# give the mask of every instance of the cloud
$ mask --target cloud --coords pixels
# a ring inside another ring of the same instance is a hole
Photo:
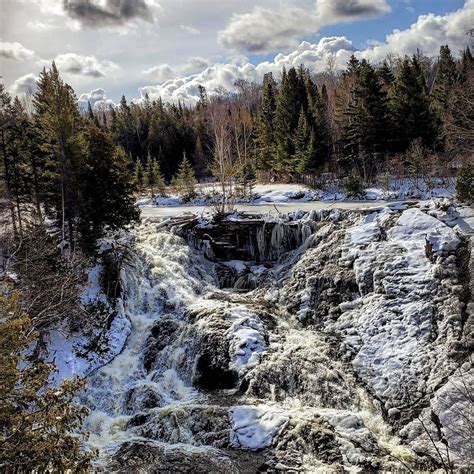
[[[218,40],[222,47],[239,51],[262,53],[288,49],[295,46],[300,38],[307,35],[316,33],[320,27],[334,23],[358,20],[390,12],[390,7],[385,0],[317,0],[308,8],[286,5],[275,8],[265,8],[257,5],[250,13],[232,15],[229,23],[226,28],[218,33]]]
[[[116,105],[111,99],[107,99],[106,95],[105,90],[101,88],[98,88],[88,93],[81,94],[78,100],[79,107],[81,111],[85,112],[88,108],[88,104],[89,102],[94,111],[106,111],[111,107],[115,107]]]
[[[189,58],[187,62],[181,66],[180,71],[186,74],[190,74],[200,72],[204,69],[210,66],[211,64],[208,60],[202,57],[193,57]]]
[[[18,61],[24,61],[33,58],[35,55],[34,51],[31,50],[24,47],[21,43],[17,42],[9,43],[11,42],[0,42],[0,58],[13,60]]]
[[[466,34],[474,24],[474,0],[467,0],[463,7],[453,12],[442,15],[427,14],[419,16],[415,23],[405,30],[395,30],[385,38],[385,42],[378,42],[358,54],[371,62],[379,62],[389,53],[402,56],[413,54],[418,49],[428,56],[437,56],[441,45],[448,44],[455,54],[467,45],[468,38]]]
[[[156,66],[146,70],[142,73],[150,79],[155,81],[159,83],[164,82],[175,77],[176,73],[167,63],[162,65]]]
[[[199,73],[171,79],[161,84],[142,87],[139,92],[143,98],[146,93],[153,99],[160,97],[166,102],[176,102],[180,100],[194,105],[199,99],[199,85],[205,86],[209,94],[213,94],[223,88],[233,92],[237,80],[241,79],[251,81],[261,81],[265,73],[272,72],[276,75],[280,73],[283,67],[296,67],[303,63],[316,72],[322,71],[326,68],[328,59],[333,59],[336,67],[342,68],[345,64],[354,50],[352,43],[345,37],[325,37],[315,44],[307,42],[302,42],[297,49],[288,54],[278,54],[273,61],[266,61],[255,65],[240,57],[236,58],[233,62],[215,64],[207,67]]]
[[[143,21],[153,23],[155,18],[155,12],[159,7],[158,3],[154,0],[63,0],[63,7],[64,11],[71,19],[76,20],[82,27],[97,28],[112,26],[119,26],[138,21]]]
[[[94,78],[104,77],[118,68],[118,65],[108,60],[99,60],[93,56],[85,56],[74,53],[59,54],[55,59],[55,62],[58,68],[62,72],[77,75],[86,76]]]
[[[180,29],[186,33],[190,34],[191,35],[196,35],[200,34],[200,30],[191,26],[185,25],[181,24],[183,25],[180,25]]]
[[[10,88],[11,95],[35,95],[37,88],[37,82],[38,78],[34,73],[30,73],[16,79]]]

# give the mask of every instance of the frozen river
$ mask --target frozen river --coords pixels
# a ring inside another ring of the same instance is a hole
[[[234,206],[237,211],[252,214],[283,213],[293,212],[299,209],[306,211],[324,209],[348,209],[359,210],[377,208],[389,205],[397,205],[402,204],[407,201],[402,200],[388,201],[377,201],[320,201],[298,202],[275,203],[247,204],[238,204]],[[142,217],[172,217],[187,213],[198,214],[213,212],[211,206],[170,206],[141,207]]]

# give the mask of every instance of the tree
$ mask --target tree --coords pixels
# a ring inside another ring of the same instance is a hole
[[[113,144],[112,137],[94,124],[88,127],[84,140],[86,145],[84,160],[80,182],[81,203],[79,225],[83,247],[87,249],[94,249],[95,241],[103,235],[105,230],[115,230],[137,221],[139,217],[139,210],[134,204],[132,197],[133,184],[127,167],[128,159],[123,149]]]
[[[448,108],[449,99],[453,89],[458,80],[458,76],[456,63],[451,54],[450,48],[447,45],[440,48],[440,55],[438,63],[438,68],[435,80],[432,94],[433,104],[440,118],[442,119]]]
[[[265,172],[269,172],[272,168],[274,161],[275,144],[274,129],[274,124],[276,104],[275,97],[275,82],[271,73],[267,73],[264,77],[263,82],[263,90],[260,111],[258,119],[257,139],[258,145],[258,170]]]
[[[392,86],[389,95],[389,110],[392,134],[391,141],[393,151],[403,152],[409,147],[412,142],[418,138],[422,140],[424,146],[432,147],[434,143],[437,133],[435,119],[430,107],[429,98],[426,93],[424,84],[422,83],[417,69],[409,59],[405,58],[401,65],[399,74]]]
[[[47,208],[55,213],[60,228],[63,242],[67,240],[73,250],[75,243],[75,227],[79,203],[79,182],[76,178],[80,159],[83,152],[81,138],[82,121],[78,110],[76,97],[71,87],[63,82],[54,63],[50,70],[43,69],[38,79],[38,89],[34,97],[34,119],[40,150],[45,155],[45,168],[43,172],[43,179],[46,187],[44,197]]]
[[[302,108],[300,113],[297,130],[296,130],[294,138],[295,159],[297,162],[297,166],[296,170],[301,173],[306,172],[309,168],[312,155],[312,151],[310,147],[312,143],[311,138],[311,134],[303,108]]]
[[[134,183],[139,193],[140,192],[141,193],[143,189],[144,185],[144,173],[143,166],[139,158],[136,160],[134,178]]]
[[[298,99],[298,78],[295,68],[291,68],[287,74],[284,69],[278,94],[275,115],[274,127],[275,133],[276,155],[275,169],[279,172],[286,174],[295,172],[297,167],[296,159],[294,161],[294,149],[293,134],[297,127],[298,123],[301,105]]]
[[[48,387],[48,379],[54,367],[36,360],[32,365],[25,355],[35,342],[36,333],[31,329],[31,322],[27,314],[22,314],[20,310],[19,294],[12,292],[8,296],[0,295],[0,360],[2,369],[0,375],[0,465],[3,471],[10,472],[86,471],[89,467],[93,453],[83,452],[81,448],[86,436],[77,434],[87,413],[86,408],[74,404],[73,400],[76,394],[83,386],[83,382],[77,379],[65,381],[58,387]]]
[[[186,157],[186,153],[183,153],[183,159],[181,163],[174,181],[174,186],[176,186],[178,191],[182,196],[185,201],[187,201],[195,197],[196,193],[195,191],[196,181],[195,177],[194,172],[189,161]]]
[[[361,169],[364,181],[373,175],[376,169],[376,158],[381,156],[385,149],[387,133],[387,124],[386,97],[375,71],[367,61],[363,60],[360,64],[358,77],[354,86],[351,99],[344,113],[349,119],[342,132],[343,152],[346,159]]]
[[[155,159],[153,159],[152,172],[153,176],[154,176],[156,188],[158,193],[158,195],[163,197],[166,196],[166,188],[164,180],[159,167],[158,161]]]

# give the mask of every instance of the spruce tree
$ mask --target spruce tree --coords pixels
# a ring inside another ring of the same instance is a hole
[[[389,93],[389,109],[391,124],[392,135],[391,139],[393,151],[398,152],[406,151],[412,142],[418,138],[421,138],[425,146],[432,147],[436,136],[436,123],[430,106],[429,99],[420,80],[419,73],[417,69],[409,59],[405,58],[401,64],[400,71]]]
[[[447,46],[441,46],[437,72],[432,93],[433,104],[440,118],[442,118],[448,109],[450,95],[454,88],[458,80],[458,76],[456,63],[451,54],[450,48]]]
[[[162,197],[166,196],[166,186],[162,175],[159,166],[157,159],[153,159],[153,165],[152,170],[154,177],[155,175],[156,187],[158,195]]]
[[[63,82],[53,61],[51,70],[42,69],[38,82],[38,88],[33,101],[35,110],[33,116],[40,149],[46,160],[43,178],[46,187],[44,197],[47,208],[55,212],[63,240],[68,240],[71,247],[75,245],[75,224],[79,209],[79,182],[77,178],[80,159],[83,153],[81,134],[83,123],[79,113],[76,97],[71,87]]]
[[[267,172],[271,171],[274,163],[275,153],[274,123],[276,106],[275,95],[275,83],[272,74],[269,73],[264,75],[263,84],[263,90],[260,111],[258,119],[258,133],[257,137],[258,149],[258,167],[260,171]]]
[[[300,173],[306,173],[309,169],[310,161],[312,153],[310,147],[311,143],[311,134],[303,107],[300,112],[297,129],[296,128],[294,139],[295,159],[297,163],[296,171]]]
[[[297,164],[294,158],[294,153],[293,134],[298,125],[300,109],[300,104],[298,98],[298,77],[295,68],[291,68],[287,74],[284,69],[278,95],[275,116],[276,161],[275,166],[276,170],[282,173],[292,173],[296,171]]]
[[[363,60],[360,64],[359,73],[356,84],[352,91],[351,101],[345,111],[349,121],[343,130],[342,138],[344,149],[344,155],[349,162],[359,167],[363,174],[364,179],[371,177],[376,169],[376,160],[385,150],[387,131],[386,95],[373,68],[367,61]]]
[[[186,153],[183,153],[183,159],[178,170],[176,177],[175,184],[178,188],[180,193],[185,201],[189,201],[191,199],[195,197],[196,193],[195,191],[196,181],[194,172],[189,161],[186,157]]]
[[[138,220],[139,216],[138,208],[134,204],[132,197],[133,183],[127,168],[128,164],[127,156],[122,148],[114,144],[110,135],[92,123],[85,134],[86,151],[80,177],[81,187],[81,209],[79,223],[79,228],[83,247],[87,250],[93,250],[96,239],[102,237],[106,229],[115,230],[123,227]]]
[[[134,181],[135,186],[139,193],[141,193],[143,189],[145,181],[144,177],[144,173],[143,166],[140,160],[138,159],[137,158],[135,166]]]

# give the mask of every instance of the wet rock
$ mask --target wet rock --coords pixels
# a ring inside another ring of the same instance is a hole
[[[147,474],[166,473],[213,474],[236,474],[240,472],[232,461],[221,451],[209,448],[197,448],[174,446],[144,441],[125,442],[113,456],[107,465],[106,471],[126,474],[147,472]]]
[[[170,319],[161,319],[155,323],[151,330],[151,334],[147,340],[143,356],[143,363],[144,369],[148,372],[155,367],[157,358],[161,351],[172,343],[177,336],[177,332],[180,326],[177,321]]]

